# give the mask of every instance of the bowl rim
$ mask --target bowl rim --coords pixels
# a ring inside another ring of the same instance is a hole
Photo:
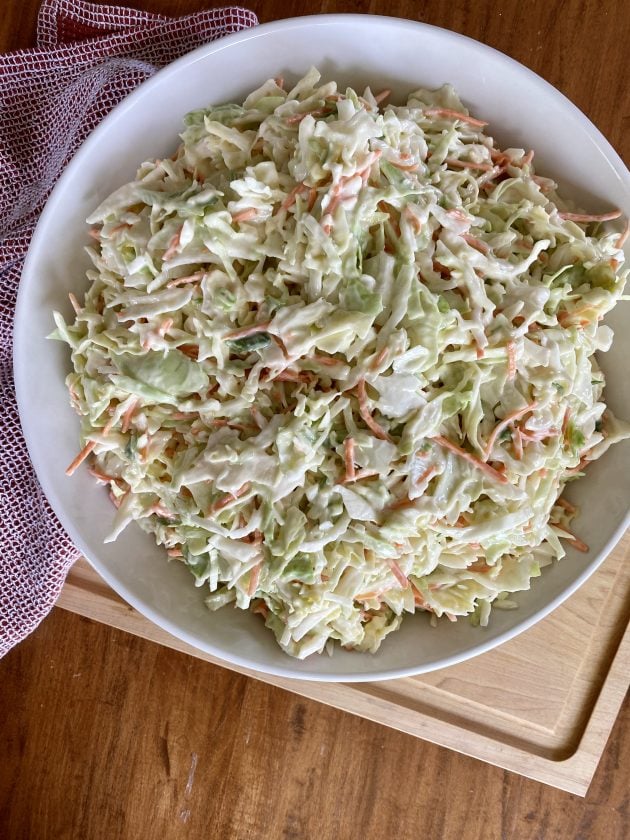
[[[426,31],[434,31],[456,43],[461,42],[499,58],[536,85],[543,88],[547,95],[572,112],[591,139],[595,141],[630,193],[630,174],[618,153],[589,118],[560,91],[528,67],[497,49],[463,34],[430,24],[392,16],[335,13],[282,19],[244,29],[195,48],[159,70],[150,78],[142,83],[109,112],[82,143],[64,169],[48,197],[33,234],[25,260],[19,286],[14,319],[13,369],[18,410],[26,444],[37,478],[52,508],[75,545],[105,581],[135,609],[159,627],[198,650],[208,654],[226,666],[232,665],[253,675],[264,674],[274,677],[315,682],[373,682],[413,676],[448,667],[492,650],[527,630],[548,615],[572,595],[597,569],[619,541],[630,524],[630,502],[622,521],[587,567],[556,596],[526,618],[491,639],[474,644],[463,651],[420,666],[380,668],[372,673],[341,672],[333,674],[295,671],[288,656],[286,667],[256,663],[234,651],[219,650],[210,642],[200,641],[128,591],[113,572],[87,549],[82,537],[56,491],[54,483],[36,457],[31,434],[26,376],[22,373],[20,332],[18,325],[22,323],[27,305],[24,278],[28,277],[40,237],[49,217],[55,213],[67,183],[74,178],[103,135],[144,96],[181,69],[238,44],[264,37],[268,34],[308,27],[324,27],[355,22],[377,26],[386,25]]]

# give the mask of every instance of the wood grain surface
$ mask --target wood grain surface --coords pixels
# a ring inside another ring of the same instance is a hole
[[[10,840],[221,838],[227,840],[359,840],[387,837],[445,840],[624,840],[630,837],[630,705],[623,708],[587,798],[583,800],[374,724],[80,617],[56,609],[34,635],[0,661],[0,838]],[[576,103],[604,133],[627,162],[630,158],[630,93],[626,47],[630,41],[630,4],[625,0],[529,0],[443,0],[378,2],[318,0],[260,0],[249,4],[263,22],[281,17],[322,12],[382,13],[416,19],[458,31],[506,52],[550,81]],[[39,0],[0,0],[0,51],[31,46]],[[128,4],[172,15],[218,4],[199,0],[140,0]]]

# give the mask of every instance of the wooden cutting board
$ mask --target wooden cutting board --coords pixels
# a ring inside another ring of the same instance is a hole
[[[455,666],[418,677],[375,683],[351,684],[323,684],[268,676],[232,666],[192,648],[151,623],[115,594],[84,559],[71,569],[58,606],[275,685],[469,755],[584,797],[630,682],[630,531],[612,554],[580,590],[542,622],[495,650]]]

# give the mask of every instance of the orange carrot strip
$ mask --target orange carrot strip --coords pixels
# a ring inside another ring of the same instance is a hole
[[[390,559],[386,561],[391,570],[403,589],[406,589],[410,584],[409,580],[395,560]]]
[[[509,414],[498,423],[494,428],[488,439],[483,455],[484,461],[487,461],[493,449],[497,436],[515,420],[536,408],[538,402],[534,401],[526,406]]]
[[[99,242],[101,241],[100,230],[97,228],[93,228],[88,231],[90,237]]]
[[[408,164],[401,162],[393,160],[389,160],[388,162],[399,170],[404,171],[413,172],[418,170],[421,165],[418,163],[414,163]]]
[[[226,340],[231,340],[243,338],[257,333],[266,331],[272,322],[270,321],[255,324],[237,329],[225,334],[223,337]]]
[[[460,234],[464,240],[472,247],[479,251],[483,254],[487,254],[489,251],[489,246],[484,242],[468,233]]]
[[[121,430],[124,435],[128,430],[134,413],[139,404],[139,400],[135,399],[130,403],[123,416],[122,421]]]
[[[534,156],[534,150],[530,150],[526,155],[524,155],[520,162],[521,166],[530,165],[533,160]]]
[[[166,318],[162,323],[158,329],[158,332],[160,336],[164,337],[165,335],[170,329],[173,325],[173,318]]]
[[[173,548],[167,549],[167,555],[172,558],[184,557],[183,556],[183,554],[180,548],[174,547],[176,548]]]
[[[380,351],[370,365],[371,369],[377,369],[382,363],[386,357],[388,353],[388,349],[385,345]]]
[[[422,484],[426,480],[430,480],[437,472],[437,468],[435,465],[431,465],[417,478],[415,482],[414,482],[416,486]]]
[[[71,463],[65,471],[67,476],[71,476],[76,470],[81,463],[85,460],[95,447],[96,443],[95,441],[88,441],[87,443]]]
[[[385,89],[373,97],[378,105],[391,95],[391,89]]]
[[[258,216],[258,212],[255,208],[250,208],[237,213],[232,216],[232,223],[234,224],[252,220]]]
[[[166,283],[167,288],[175,287],[190,283],[195,283],[202,279],[205,273],[201,271],[190,275],[178,278],[172,279]]]
[[[483,127],[489,124],[488,123],[452,109],[436,107],[423,110],[425,116],[448,117],[453,118],[477,127]]]
[[[335,366],[339,364],[343,364],[342,360],[332,357],[328,356],[324,356],[317,354],[313,354],[306,358],[315,362],[322,365],[327,366]]]
[[[558,213],[559,217],[565,220],[576,222],[581,222],[585,223],[592,222],[599,222],[615,220],[622,216],[622,211],[617,209],[608,213],[600,214],[584,214],[564,212]]]
[[[590,550],[588,545],[563,526],[562,525],[562,529],[566,535],[562,534],[557,535],[561,538],[566,538],[571,539],[573,547],[577,550],[583,553],[586,553]]]
[[[491,467],[486,463],[443,436],[439,435],[432,438],[434,442],[446,449],[461,457],[473,466],[486,474],[490,478],[504,484],[508,484],[508,479],[496,470]]]
[[[308,187],[304,183],[300,183],[293,188],[284,200],[281,205],[281,209],[287,210],[288,209],[295,204],[297,196],[303,192],[308,191]]]
[[[509,340],[507,344],[508,366],[508,379],[512,380],[515,378],[517,366],[516,357],[516,349],[514,341]]]
[[[558,506],[564,508],[568,512],[574,514],[577,512],[577,508],[571,503],[567,500],[563,498],[558,498],[555,503]]]
[[[71,291],[68,296],[72,306],[75,312],[75,314],[79,314],[81,312],[81,308],[75,295]]]
[[[247,482],[239,488],[235,493],[229,493],[217,500],[211,507],[209,512],[213,513],[217,512],[246,493],[251,488],[251,482]]]
[[[248,597],[252,598],[257,590],[260,577],[260,574],[262,565],[262,561],[254,566],[251,571],[248,586],[247,593]]]
[[[162,258],[163,262],[170,260],[177,252],[178,247],[180,242],[181,230],[173,236]]]
[[[365,381],[362,377],[357,384],[357,388],[359,404],[359,411],[362,418],[368,427],[378,439],[391,441],[391,437],[373,418],[370,413],[367,403],[367,395],[366,390]]]
[[[106,474],[101,471],[96,467],[90,465],[88,468],[88,472],[100,481],[107,483],[116,481],[115,478]]]
[[[362,469],[357,471],[356,471],[353,479],[343,479],[341,483],[349,483],[373,477],[379,475],[378,470]]]
[[[251,609],[254,614],[259,614],[263,616],[263,620],[267,618],[269,613],[269,610],[265,602],[261,600],[258,604]]]
[[[517,428],[512,431],[512,440],[514,451],[514,455],[517,460],[521,460],[523,456],[523,438],[520,429]]]

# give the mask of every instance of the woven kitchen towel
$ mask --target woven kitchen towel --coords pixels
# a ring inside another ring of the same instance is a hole
[[[58,597],[68,570],[78,554],[51,510],[34,475],[20,427],[12,377],[12,335],[14,310],[21,269],[34,227],[45,200],[64,167],[93,127],[124,97],[163,66],[203,43],[258,23],[254,14],[237,6],[203,11],[177,19],[120,7],[90,4],[79,0],[44,0],[39,12],[36,47],[0,56],[0,380],[3,408],[0,417],[0,656],[29,634],[49,612]]]

